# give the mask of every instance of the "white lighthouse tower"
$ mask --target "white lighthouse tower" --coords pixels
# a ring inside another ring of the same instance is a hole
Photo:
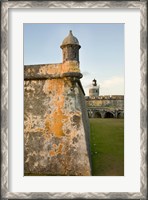
[[[99,86],[97,86],[97,81],[94,79],[92,82],[92,86],[89,90],[89,96],[92,97],[98,97],[99,95]]]

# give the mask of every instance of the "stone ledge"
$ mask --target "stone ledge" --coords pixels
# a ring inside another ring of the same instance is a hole
[[[75,77],[79,79],[83,77],[83,75],[81,73],[77,72],[66,72],[68,73],[58,74],[44,74],[46,75],[40,74],[24,74],[24,80],[35,80],[39,79],[37,80],[48,79],[55,79],[67,77]]]
[[[82,74],[80,72],[79,66],[78,62],[72,61],[68,61],[64,63],[51,64],[35,65],[25,65],[24,68],[24,78],[25,80],[32,79],[49,79],[58,78],[69,77],[73,77],[82,78]]]

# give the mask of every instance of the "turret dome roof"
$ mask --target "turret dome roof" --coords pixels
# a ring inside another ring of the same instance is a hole
[[[69,35],[63,40],[62,45],[63,47],[63,45],[74,44],[79,45],[79,42],[77,38],[73,36],[72,32],[70,29]]]

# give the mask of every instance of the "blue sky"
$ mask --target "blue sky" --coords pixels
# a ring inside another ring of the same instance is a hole
[[[91,86],[93,78],[95,78],[100,86],[100,95],[124,95],[124,24],[24,24],[24,65],[39,64],[58,63],[62,63],[62,51],[60,47],[65,37],[69,34],[69,30],[72,30],[73,34],[79,41],[81,48],[79,52],[80,58],[80,69],[83,76],[81,80],[83,86],[85,91],[86,95],[88,95],[88,91]]]

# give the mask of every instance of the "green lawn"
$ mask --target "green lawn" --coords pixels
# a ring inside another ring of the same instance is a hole
[[[92,169],[92,175],[95,176],[124,176],[124,119],[109,119],[93,118],[95,119],[90,119],[90,127],[91,133],[90,137],[91,145],[91,149]]]

